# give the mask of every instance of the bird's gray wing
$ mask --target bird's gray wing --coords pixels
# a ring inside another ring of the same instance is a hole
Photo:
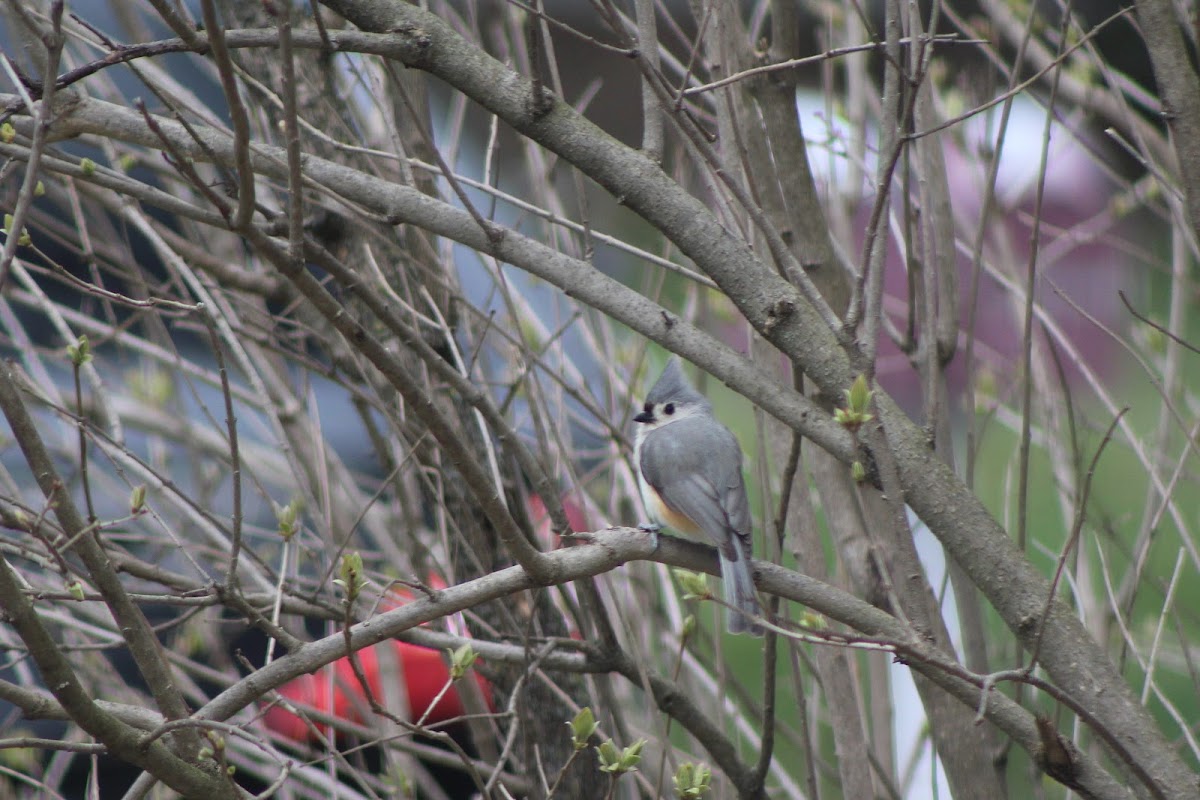
[[[744,485],[739,474],[736,486],[729,485],[724,494],[724,505],[729,521],[730,529],[736,533],[739,538],[742,548],[748,557],[751,553],[751,547],[752,523],[748,499]]]
[[[732,606],[727,611],[727,626],[730,632],[763,635],[762,627],[753,621],[764,613],[757,599],[752,566],[752,524],[748,500],[741,471],[742,453],[739,444],[731,432],[719,425],[708,429],[710,441],[707,446],[714,452],[720,452],[722,457],[706,459],[702,469],[703,481],[716,491],[724,517],[724,526],[718,548],[720,555],[724,599]]]
[[[719,489],[722,504],[731,527],[740,534],[745,535],[751,532],[752,522],[748,499],[742,473],[742,456],[740,448],[730,432],[724,431],[728,434],[736,459],[724,459],[720,462],[711,461],[708,465],[708,480]]]
[[[703,477],[692,475],[667,482],[660,494],[664,502],[672,510],[686,516],[698,525],[711,544],[722,547],[729,539],[727,518],[716,491]]]
[[[727,530],[735,534],[739,545],[742,549],[745,556],[750,557],[752,548],[752,518],[742,473],[742,452],[736,439],[728,429],[721,427],[721,438],[725,439],[724,450],[732,455],[719,459],[710,459],[706,463],[707,480],[717,489],[726,518]]]
[[[748,533],[751,527],[750,511],[742,475],[742,452],[737,440],[729,430],[719,423],[711,421],[692,439],[702,456],[696,464],[697,472],[714,488],[727,517],[729,526],[740,533]]]

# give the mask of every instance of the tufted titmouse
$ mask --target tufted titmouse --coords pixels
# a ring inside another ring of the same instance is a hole
[[[734,435],[712,415],[711,403],[688,383],[676,358],[672,358],[647,396],[642,412],[633,418],[638,423],[634,458],[644,505],[653,522],[690,536],[697,536],[718,547],[726,602],[733,606],[727,613],[727,627],[733,633],[762,634],[762,627],[752,621],[752,616],[761,616],[750,565],[752,524],[742,473],[742,451]]]

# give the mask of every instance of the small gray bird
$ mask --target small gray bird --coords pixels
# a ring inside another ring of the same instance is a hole
[[[750,562],[752,545],[752,523],[742,473],[742,452],[736,437],[713,416],[710,402],[687,382],[677,358],[672,358],[647,396],[642,412],[633,418],[637,425],[634,456],[644,505],[656,527],[665,526],[684,534],[699,537],[717,547],[721,565],[725,599],[732,607],[726,615],[729,632],[762,635],[762,627],[752,619],[763,615],[756,594]]]

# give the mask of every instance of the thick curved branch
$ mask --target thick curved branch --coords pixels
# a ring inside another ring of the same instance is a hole
[[[1168,0],[1139,0],[1136,4],[1138,19],[1152,63],[1162,105],[1161,111],[1172,133],[1172,143],[1178,163],[1178,169],[1186,202],[1188,217],[1193,235],[1200,239],[1200,81],[1182,34],[1176,9]]]

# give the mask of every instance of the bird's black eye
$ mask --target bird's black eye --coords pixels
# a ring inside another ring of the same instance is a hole
[[[675,411],[675,407],[673,403],[667,403],[664,408],[664,413],[668,415],[672,415]]]
[[[648,414],[653,413],[653,403],[645,402],[643,407],[643,411]]]

